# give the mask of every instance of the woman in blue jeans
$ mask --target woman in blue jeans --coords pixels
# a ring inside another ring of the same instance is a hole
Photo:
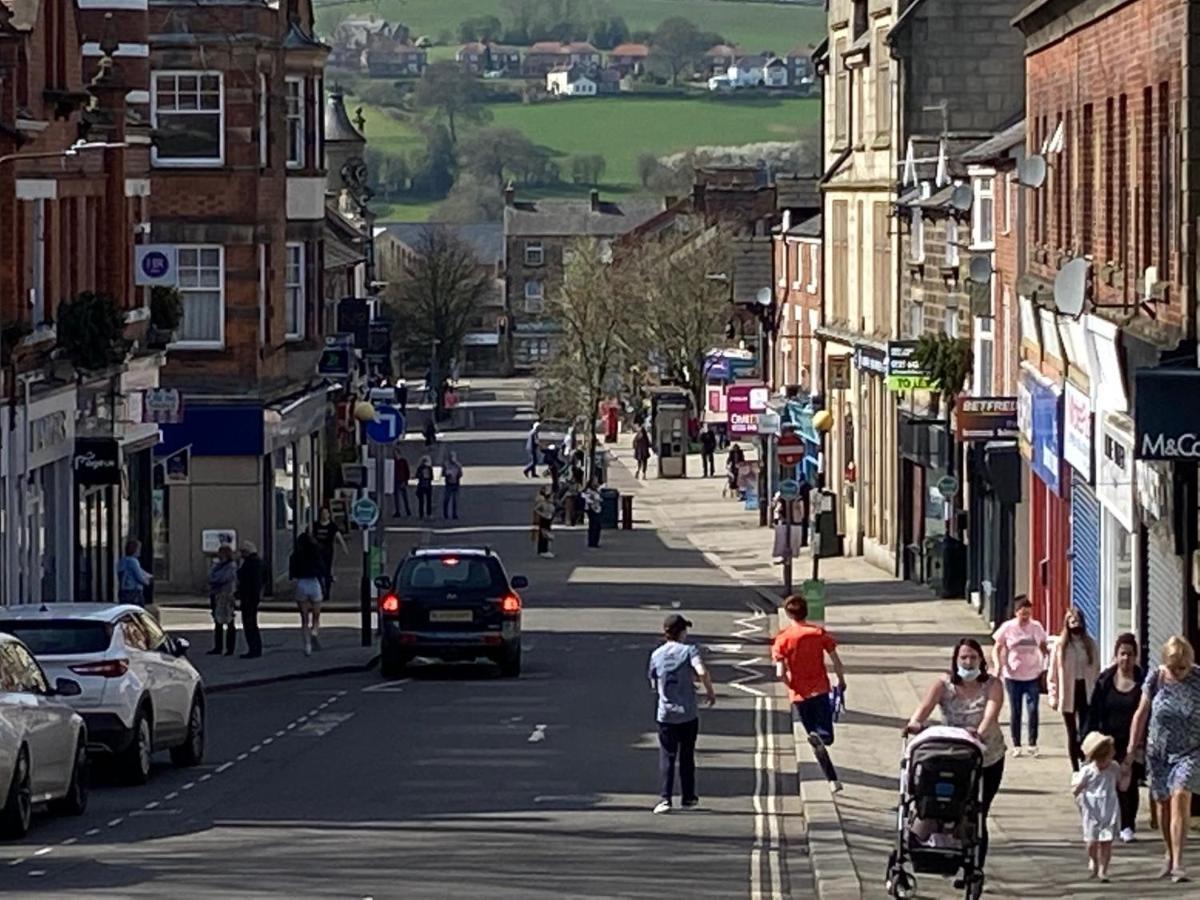
[[[1006,684],[1011,710],[1011,734],[1013,742],[1013,756],[1025,755],[1021,737],[1023,712],[1028,721],[1028,754],[1038,756],[1038,707],[1040,700],[1040,684],[1048,656],[1048,637],[1042,624],[1033,618],[1032,605],[1027,596],[1021,595],[1014,599],[1014,616],[997,629],[993,636],[995,668]]]

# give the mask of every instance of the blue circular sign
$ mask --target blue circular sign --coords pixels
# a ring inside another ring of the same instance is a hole
[[[151,278],[161,278],[169,272],[170,267],[170,263],[166,254],[159,251],[151,251],[144,255],[141,263],[144,274]]]
[[[797,480],[793,479],[783,479],[778,486],[778,491],[781,498],[786,501],[793,501],[799,498],[800,494],[800,486]]]

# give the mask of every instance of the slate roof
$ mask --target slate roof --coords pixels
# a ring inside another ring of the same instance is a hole
[[[769,236],[736,238],[732,243],[733,299],[736,304],[756,304],[759,290],[763,288],[771,289],[773,282],[773,241]]]
[[[1025,119],[1021,120],[1002,130],[986,140],[965,152],[962,156],[963,162],[970,163],[987,162],[1007,155],[1008,151],[1024,143],[1026,135]]]
[[[793,237],[820,238],[822,235],[822,216],[818,214],[795,225],[786,232],[786,236]]]
[[[284,49],[321,49],[328,50],[329,47],[311,35],[304,32],[296,22],[291,22],[283,43]]]
[[[352,123],[345,108],[343,95],[341,91],[335,89],[329,93],[327,98],[324,119],[324,138],[327,143],[336,142],[352,142],[365,143],[366,139]]]
[[[417,248],[425,232],[431,228],[445,229],[470,246],[480,264],[491,265],[504,258],[504,227],[502,223],[472,223],[468,224],[421,222],[391,222],[382,224],[376,233],[383,232],[410,247]]]
[[[776,175],[775,182],[778,209],[820,209],[822,205],[819,188],[819,175],[792,175]]]
[[[625,234],[648,221],[664,209],[661,201],[643,198],[617,200],[600,200],[599,209],[592,211],[590,199],[563,199],[515,200],[514,204],[505,208],[504,219],[505,234],[511,236],[617,236]]]

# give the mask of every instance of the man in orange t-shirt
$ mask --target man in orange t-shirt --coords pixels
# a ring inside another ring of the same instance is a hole
[[[833,700],[825,660],[826,653],[832,662],[840,691],[845,689],[844,667],[837,652],[837,643],[824,628],[807,623],[807,602],[801,595],[791,595],[784,601],[784,608],[793,624],[778,633],[773,641],[772,654],[778,677],[788,687],[794,718],[802,723],[809,736],[809,742],[833,792],[838,792],[842,787],[835,768],[826,748],[834,742],[833,717]]]

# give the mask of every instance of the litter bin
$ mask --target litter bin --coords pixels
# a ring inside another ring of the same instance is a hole
[[[813,532],[810,538],[817,556],[823,558],[833,557],[841,555],[835,500],[836,496],[832,491],[824,490],[813,494],[817,510]]]
[[[947,599],[963,597],[966,586],[966,545],[961,541],[951,536],[939,535],[925,539],[925,570],[926,582],[938,597]]]
[[[633,526],[633,495],[627,494],[620,497],[621,513],[621,526],[623,530],[631,530]]]
[[[608,529],[616,529],[618,525],[618,515],[620,495],[618,490],[610,488],[602,488],[600,492],[601,500],[601,527]]]

